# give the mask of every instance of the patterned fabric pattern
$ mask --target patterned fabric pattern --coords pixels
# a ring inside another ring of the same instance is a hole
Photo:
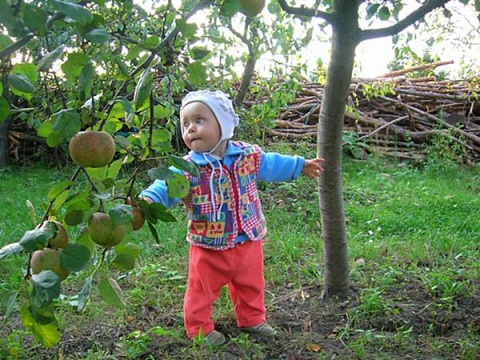
[[[222,176],[219,168],[212,169],[212,167],[207,165],[200,167],[200,178],[194,177],[187,173],[186,176],[191,185],[191,192],[183,199],[189,220],[187,239],[191,244],[217,250],[225,250],[235,246],[234,242],[240,232],[244,232],[251,241],[261,240],[267,232],[266,221],[262,211],[257,186],[257,180],[260,167],[261,151],[258,146],[240,142],[234,142],[235,145],[244,150],[244,154],[238,156],[230,168],[223,166],[223,172]],[[209,180],[213,171],[215,193],[211,195],[209,187]],[[220,218],[216,218],[215,213],[218,209],[212,206],[212,195],[214,199],[214,204],[219,207],[222,203]]]

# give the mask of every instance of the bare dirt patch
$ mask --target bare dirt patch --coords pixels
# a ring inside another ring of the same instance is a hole
[[[480,296],[479,292],[459,296],[447,306],[441,299],[433,297],[420,282],[411,281],[391,288],[383,297],[389,304],[393,304],[387,312],[367,315],[353,321],[351,315],[359,305],[355,292],[348,301],[321,301],[322,286],[309,285],[299,291],[288,287],[274,289],[275,296],[269,307],[269,322],[278,329],[278,336],[273,339],[265,339],[250,335],[246,344],[240,345],[241,332],[237,329],[233,318],[217,320],[217,328],[228,336],[229,340],[226,345],[212,352],[193,347],[191,342],[184,334],[182,320],[179,315],[168,309],[143,308],[135,317],[135,321],[127,321],[118,325],[109,321],[108,314],[96,319],[77,318],[72,320],[63,334],[59,345],[49,349],[40,348],[27,336],[23,348],[31,348],[27,359],[82,359],[101,348],[101,359],[192,359],[201,357],[213,359],[277,359],[300,360],[325,358],[330,359],[430,359],[434,358],[449,359],[463,359],[476,358],[461,355],[460,343],[467,341],[466,334],[474,337],[471,341],[476,342],[480,337]],[[137,339],[137,353],[128,350],[122,338],[126,338],[136,330],[140,334],[146,334],[153,326],[167,330],[167,334],[151,333],[144,339],[144,349],[141,340]],[[21,326],[15,320],[3,327],[2,333],[6,336]],[[366,332],[372,333],[371,341],[364,341]],[[398,338],[405,335],[403,342]]]

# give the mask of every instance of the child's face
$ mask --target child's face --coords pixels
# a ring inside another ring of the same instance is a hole
[[[217,144],[221,137],[221,128],[214,114],[208,106],[201,102],[193,102],[188,104],[183,108],[181,116],[181,124],[183,132],[183,140],[189,149],[198,152],[208,152]]]

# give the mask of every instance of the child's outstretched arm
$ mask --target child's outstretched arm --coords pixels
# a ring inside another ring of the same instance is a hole
[[[324,170],[322,166],[322,163],[326,161],[324,160],[326,159],[317,157],[318,158],[313,159],[305,160],[305,164],[302,173],[312,178],[318,178]]]

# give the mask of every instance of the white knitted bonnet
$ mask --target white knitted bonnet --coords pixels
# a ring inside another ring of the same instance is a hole
[[[185,106],[194,102],[201,102],[208,106],[214,114],[221,128],[221,137],[220,141],[229,139],[233,137],[235,127],[237,127],[239,123],[239,118],[234,109],[232,101],[229,99],[227,94],[219,90],[214,91],[204,90],[200,90],[198,91],[194,91],[189,93],[183,98],[180,110],[180,117]],[[182,128],[182,135],[183,133],[183,126]]]

